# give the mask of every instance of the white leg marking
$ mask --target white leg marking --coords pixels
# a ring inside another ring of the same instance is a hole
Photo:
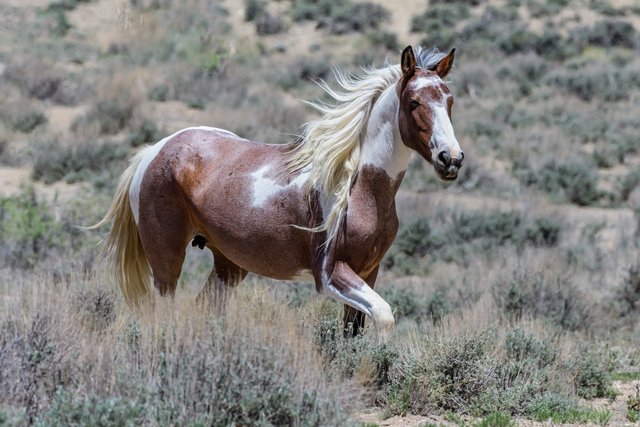
[[[379,340],[384,341],[386,340],[390,331],[393,327],[395,322],[390,305],[368,285],[364,284],[358,288],[350,288],[345,291],[341,292],[333,286],[325,282],[323,289],[323,294],[346,304],[363,312],[372,318],[376,331]]]

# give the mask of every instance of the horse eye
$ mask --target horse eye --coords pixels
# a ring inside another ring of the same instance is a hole
[[[420,104],[419,102],[415,100],[411,100],[410,103],[411,110],[413,110],[420,106]]]

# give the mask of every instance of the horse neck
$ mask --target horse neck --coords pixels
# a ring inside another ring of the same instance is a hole
[[[380,96],[373,106],[362,142],[359,169],[369,165],[383,169],[392,180],[399,179],[408,167],[411,154],[411,150],[402,142],[399,130],[398,123],[399,100],[394,85],[390,85]]]

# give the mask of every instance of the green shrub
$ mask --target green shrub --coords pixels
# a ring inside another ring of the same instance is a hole
[[[71,392],[60,389],[56,394],[48,411],[36,419],[35,425],[39,427],[53,427],[82,426],[105,427],[117,426],[130,427],[142,425],[147,414],[153,410],[145,400],[131,399],[119,397],[103,398],[93,395],[80,398],[76,397]]]
[[[630,170],[621,180],[619,184],[619,190],[621,199],[626,201],[629,197],[632,191],[640,185],[640,167],[637,167]]]
[[[613,69],[608,72],[604,71],[598,67],[586,67],[578,73],[574,70],[560,70],[550,74],[546,80],[547,83],[561,88],[585,101],[590,101],[598,98],[608,101],[617,101],[628,99],[630,95],[628,88],[640,83],[640,79],[634,71],[625,69]]]
[[[591,27],[582,27],[573,31],[570,38],[570,42],[579,45],[586,45],[588,44],[607,48],[616,47],[621,47],[633,49],[638,45],[639,35],[635,28],[630,22],[619,20],[606,20],[597,22]]]
[[[266,12],[261,15],[255,19],[256,31],[258,35],[271,35],[280,33],[285,30],[285,24],[283,20],[280,16],[275,16]]]
[[[35,156],[32,174],[33,180],[41,180],[46,183],[50,183],[64,179],[71,182],[94,178],[98,172],[107,170],[114,162],[124,160],[128,155],[128,150],[124,147],[109,143],[89,143],[76,145],[69,147],[61,147],[55,142],[44,143]]]
[[[498,45],[501,50],[506,54],[509,55],[520,53],[533,51],[537,43],[537,35],[525,29],[516,29],[506,34],[499,40]]]
[[[266,3],[262,0],[245,0],[244,20],[248,22],[253,21],[262,15],[266,12]]]
[[[550,219],[546,218],[537,218],[531,226],[527,227],[526,232],[526,239],[538,246],[556,246],[559,240],[561,228],[561,224]]]
[[[425,33],[426,37],[420,43],[425,46],[451,46],[459,35],[455,28],[459,21],[469,18],[470,14],[468,7],[461,3],[432,3],[429,8],[421,14],[413,17],[411,23],[411,31],[416,32]]]
[[[529,9],[532,16],[534,17],[553,16],[559,14],[565,8],[570,4],[570,0],[528,0],[526,3]]]
[[[294,0],[292,11],[294,21],[313,20],[317,22],[319,28],[326,28],[329,33],[334,34],[343,34],[351,32],[365,32],[370,29],[377,29],[381,23],[389,20],[390,14],[385,8],[378,4],[367,2],[352,3],[348,0]]]
[[[401,225],[396,239],[383,262],[384,266],[407,274],[417,270],[420,258],[427,256],[432,260],[440,259],[464,264],[469,257],[477,254],[478,250],[489,251],[498,246],[512,244],[520,251],[527,244],[538,246],[554,246],[558,244],[560,236],[560,224],[548,218],[536,218],[530,222],[525,220],[518,211],[496,212],[491,213],[465,212],[450,214],[445,218],[438,217],[432,218],[423,217]]]
[[[43,124],[47,123],[47,118],[42,112],[38,111],[20,111],[15,113],[11,119],[11,125],[14,130],[26,133],[30,132],[39,126]]]
[[[388,50],[399,50],[400,46],[395,33],[384,31],[372,31],[367,34],[368,38],[373,45],[380,46]]]
[[[588,329],[591,324],[591,305],[579,290],[565,278],[558,277],[548,278],[541,274],[530,274],[526,272],[514,274],[512,279],[505,281],[499,281],[494,284],[492,292],[496,304],[503,312],[506,317],[512,319],[519,319],[525,316],[541,317],[547,319],[561,328],[569,330],[581,330]]]
[[[575,400],[553,393],[547,393],[535,399],[528,407],[526,413],[527,417],[540,422],[545,422],[550,421],[554,423],[586,423],[596,421],[599,415],[597,410],[589,408],[580,407]]]
[[[629,319],[629,321],[634,322],[640,312],[640,264],[629,268],[622,284],[615,289],[615,297],[614,299],[617,311],[620,317]]]
[[[134,129],[129,135],[127,139],[128,143],[132,146],[136,147],[143,144],[152,144],[157,142],[164,136],[164,132],[159,130],[154,123],[148,120],[144,120],[137,126]]]
[[[632,422],[636,423],[640,421],[640,387],[636,385],[635,391],[634,395],[629,397],[627,403],[627,419]]]
[[[73,131],[78,131],[82,129],[89,129],[95,125],[99,134],[115,134],[127,127],[132,120],[135,106],[134,103],[126,99],[126,97],[119,98],[100,100],[88,111],[86,115],[76,120],[72,125]]]
[[[481,394],[495,383],[491,358],[488,353],[492,340],[489,331],[470,330],[469,332],[460,336],[439,336],[427,337],[419,343],[420,348],[404,357],[401,362],[393,365],[391,375],[392,380],[387,395],[392,412],[409,409],[413,412],[428,413],[438,409],[466,413]]]
[[[170,89],[169,85],[164,84],[160,84],[153,87],[150,91],[148,95],[149,100],[154,101],[160,102],[164,102],[169,99]]]
[[[516,427],[517,425],[515,421],[508,414],[501,412],[494,412],[473,425],[473,427]]]
[[[597,188],[597,183],[598,177],[595,171],[595,165],[593,165],[571,161],[561,163],[555,160],[551,160],[547,162],[536,172],[531,171],[526,165],[521,165],[514,163],[514,171],[520,180],[526,185],[537,187],[557,197],[563,198],[572,203],[582,206],[587,206],[596,204],[601,198],[602,194]]]
[[[0,255],[1,265],[8,267],[30,269],[34,267],[52,252],[59,248],[62,243],[62,229],[53,217],[50,206],[44,201],[36,197],[33,187],[24,188],[21,194],[0,199]]]
[[[606,397],[611,395],[611,388],[612,382],[610,373],[602,356],[598,353],[585,351],[581,354],[574,367],[575,373],[574,382],[578,396],[587,399]]]

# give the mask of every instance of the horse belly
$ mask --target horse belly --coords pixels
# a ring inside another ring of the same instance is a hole
[[[308,232],[296,227],[303,225],[301,208],[304,204],[302,195],[295,191],[283,192],[260,199],[260,205],[256,206],[251,187],[248,187],[243,191],[235,187],[233,192],[223,185],[211,192],[212,197],[207,209],[202,210],[201,215],[203,232],[209,241],[229,259],[244,269],[261,275],[281,280],[287,280],[297,275],[301,270],[310,269],[310,256]]]

